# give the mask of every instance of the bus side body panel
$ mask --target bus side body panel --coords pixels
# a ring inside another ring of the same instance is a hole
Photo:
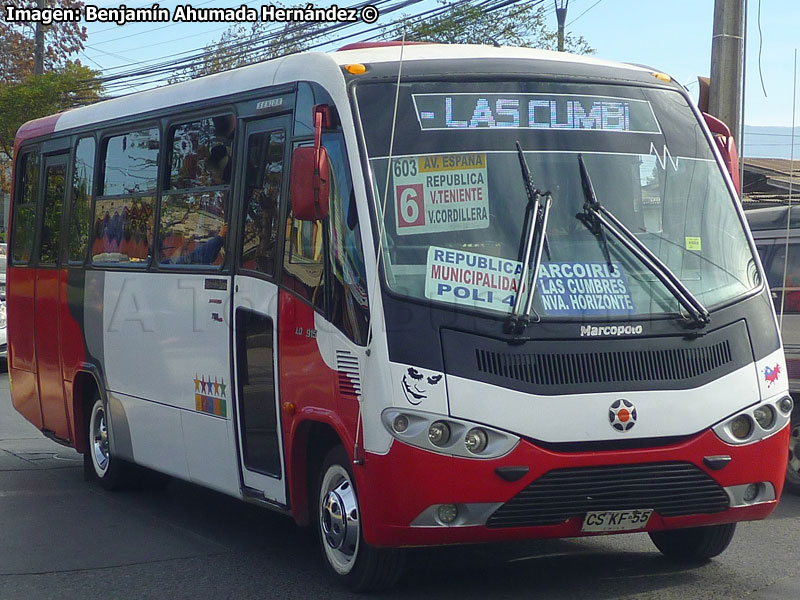
[[[84,311],[83,306],[85,275],[83,269],[62,269],[60,272],[59,293],[61,364],[66,406],[67,419],[69,426],[70,440],[75,444],[84,437],[82,407],[77,407],[75,402],[81,402],[83,390],[75,390],[74,383],[77,375],[84,367],[88,360],[83,328],[84,322]]]
[[[11,259],[13,255],[13,238],[9,246],[7,272],[8,365],[12,404],[23,416],[39,429],[43,428],[43,421],[39,395],[35,347],[35,301],[36,269],[32,267],[14,266]],[[17,167],[21,145],[27,140],[52,134],[61,115],[55,114],[23,124],[15,135],[14,150],[14,162],[12,172],[12,187],[10,197],[8,232],[12,232],[14,223],[14,201],[16,193]]]
[[[281,289],[279,303],[279,378],[282,402],[282,422],[285,458],[291,508],[295,517],[302,522],[306,504],[306,457],[304,444],[314,440],[306,440],[303,432],[310,421],[326,424],[335,432],[348,454],[352,454],[355,439],[357,410],[343,413],[339,408],[343,401],[337,385],[337,371],[332,369],[323,358],[320,345],[328,343],[328,336],[318,330],[315,321],[315,312],[311,306],[290,292]],[[311,481],[312,486],[317,482]]]
[[[62,273],[59,269],[41,269],[37,269],[35,291],[35,316],[36,358],[43,427],[52,432],[59,438],[67,440],[70,436],[67,420],[60,355],[66,354],[60,343],[60,318],[61,308],[59,300],[59,290]]]
[[[43,426],[36,369],[34,326],[34,305],[35,269],[27,267],[14,267],[9,265],[7,276],[8,346],[8,361],[12,401],[17,411],[39,429]]]
[[[230,330],[222,309],[230,302],[230,277],[185,271],[167,273],[106,271],[102,280],[102,321],[91,326],[102,326],[102,360],[109,396],[116,400],[110,407],[112,429],[116,438],[130,440],[130,447],[121,450],[137,463],[237,496],[240,492],[233,427],[232,406],[233,389],[230,365]],[[223,283],[219,290],[206,282]]]

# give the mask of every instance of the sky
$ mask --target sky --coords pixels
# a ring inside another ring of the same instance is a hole
[[[648,65],[670,74],[697,96],[697,75],[709,76],[714,0],[568,0],[567,30],[582,35],[595,50],[598,57]],[[752,126],[790,126],[792,121],[794,53],[800,46],[800,0],[747,0],[748,8],[745,123]],[[229,24],[223,23],[133,23],[120,26],[107,23],[87,23],[89,35],[84,53],[79,57],[90,67],[112,71],[125,65],[200,48],[219,37]],[[264,2],[235,0],[200,0],[194,7],[259,6]],[[549,20],[555,30],[556,21],[551,0],[545,0]],[[415,12],[433,5],[433,0],[427,0],[406,10]],[[99,0],[98,6],[115,7],[121,3],[116,0]],[[149,2],[130,0],[128,7],[150,6]],[[178,2],[165,0],[159,6],[173,8]],[[758,14],[760,1],[761,5],[761,40],[759,36]],[[352,0],[340,0],[339,5],[350,5]],[[317,6],[330,6],[329,0]],[[762,75],[766,97],[761,84]]]

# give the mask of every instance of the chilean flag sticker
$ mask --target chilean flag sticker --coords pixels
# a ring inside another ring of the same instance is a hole
[[[777,382],[781,372],[781,368],[778,362],[774,367],[766,366],[764,369],[764,380],[767,384],[768,387],[770,387]]]

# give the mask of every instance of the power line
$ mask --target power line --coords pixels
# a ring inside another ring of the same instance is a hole
[[[135,22],[127,22],[122,25],[117,25],[105,28],[92,33],[92,35],[95,35],[114,30],[118,30],[126,25],[135,24]],[[128,7],[134,10],[141,8],[147,8],[153,5],[150,2],[133,7]],[[204,0],[203,2],[191,4],[194,7],[199,7],[214,1],[216,0]],[[154,30],[164,28],[162,27],[158,27],[156,28],[151,28],[144,32],[135,34],[133,35],[140,35]],[[124,36],[122,38],[114,37],[116,38],[100,43],[108,43],[131,36]],[[114,6],[113,2],[103,6],[108,7]],[[179,25],[182,23],[172,23],[175,25]]]
[[[95,43],[95,46],[110,43],[115,43],[121,40],[148,34],[156,31],[165,29],[170,27],[183,25],[185,23],[179,22],[172,22],[167,24],[146,29],[146,30],[137,32],[122,36],[118,36],[111,39]],[[216,0],[206,0],[197,4],[191,4],[195,8],[207,4]],[[250,1],[239,4],[249,5],[260,0],[248,0]],[[108,28],[94,33],[100,33],[104,31],[108,31],[113,28]],[[151,5],[143,5],[147,7]]]
[[[136,72],[130,71],[104,78],[104,83],[127,77],[136,77],[141,78],[171,71],[176,71],[190,64],[205,63],[212,59],[219,50],[228,53],[232,58],[236,58],[247,52],[255,52],[267,48],[275,37],[286,33],[285,28],[280,27],[257,39],[247,39],[235,42],[221,48],[216,48],[210,53],[203,48],[199,52],[193,51],[183,52],[173,56],[184,56],[183,58],[150,65]],[[345,23],[334,24],[321,29],[301,23],[289,29],[289,33],[295,32],[296,36],[286,38],[286,44],[297,43],[313,35],[323,35],[355,24]],[[384,10],[383,15],[416,3],[421,0],[406,0]],[[314,47],[338,41],[325,39],[322,43],[311,45]],[[385,27],[387,25],[379,25],[366,31],[371,31],[377,28]],[[376,4],[384,4],[387,0],[380,0]],[[240,50],[234,54],[229,53],[236,50]],[[433,9],[437,11],[442,9]],[[353,36],[344,36],[348,38]]]
[[[153,60],[134,63],[149,66],[141,70],[155,70],[177,65],[182,62],[188,65],[202,59],[209,54],[205,46],[158,58],[163,62],[152,64]],[[272,39],[287,31],[283,25],[279,25],[275,28],[270,29],[269,33],[255,40],[247,39],[233,42],[227,46],[214,49],[213,54],[221,50],[226,52],[237,48],[247,48],[250,52],[253,44]],[[128,75],[139,75],[134,70],[100,78],[107,82]],[[330,26],[323,27],[323,31],[354,25],[346,22],[341,22]],[[289,32],[297,31],[310,28],[306,23],[299,23],[289,29]],[[422,0],[406,0],[405,2],[401,2],[399,8],[416,3]],[[358,8],[364,6],[368,2],[360,2],[345,8]],[[378,0],[375,5],[385,4],[390,0]],[[320,31],[312,27],[313,34]],[[180,55],[185,58],[177,60]],[[162,60],[176,58],[176,60]],[[388,10],[383,13],[392,12]]]
[[[228,57],[235,60],[248,53],[256,54],[269,48],[278,37],[283,36],[280,43],[290,46],[303,43],[313,36],[322,40],[304,48],[312,49],[327,45],[331,45],[360,36],[361,40],[371,39],[368,35],[377,31],[382,32],[371,37],[382,37],[386,31],[403,23],[413,24],[439,16],[471,2],[471,0],[460,0],[449,4],[399,18],[392,21],[333,38],[326,37],[333,33],[342,31],[362,23],[339,23],[320,27],[316,24],[299,23],[291,28],[280,27],[271,29],[263,36],[236,41],[225,46],[215,48],[209,52],[204,47],[201,51],[191,50],[164,57],[169,59],[155,64],[151,61],[141,61],[142,68],[135,69],[137,62],[127,66],[128,70],[97,78],[108,90],[123,91],[135,85],[160,83],[190,66],[206,64],[221,50]],[[484,0],[474,4],[488,13],[516,4],[519,0]],[[421,0],[404,0],[390,5],[381,11],[382,15],[390,14],[419,2]],[[545,0],[532,0],[526,3],[535,6]],[[375,5],[386,5],[389,0],[378,0]],[[352,6],[357,9],[367,3],[363,2]]]
[[[568,26],[572,25],[574,23],[583,16],[590,11],[595,7],[600,4],[603,0],[597,0],[595,3],[584,11],[574,19],[570,21],[567,25]]]

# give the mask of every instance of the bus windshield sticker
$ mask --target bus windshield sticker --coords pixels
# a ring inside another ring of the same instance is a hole
[[[522,270],[521,262],[459,250],[431,246],[428,251],[426,269],[425,296],[430,299],[506,312],[513,306],[518,286],[519,277]]]
[[[635,308],[622,266],[618,263],[613,263],[613,272],[609,272],[608,265],[604,262],[553,262],[542,264],[539,273],[538,288],[545,314],[554,316],[573,315],[621,315],[633,313]]]
[[[695,237],[685,236],[685,246],[687,250],[700,252],[702,249],[702,242],[701,237]]]
[[[392,166],[398,235],[402,235],[488,228],[490,222],[489,217],[486,154],[476,153],[464,153],[406,157],[392,160]]]
[[[465,130],[503,128],[530,129],[545,129],[557,131],[595,131],[660,134],[661,130],[650,103],[646,100],[598,96],[555,94],[508,94],[490,93],[453,93],[411,94],[421,130]]]

